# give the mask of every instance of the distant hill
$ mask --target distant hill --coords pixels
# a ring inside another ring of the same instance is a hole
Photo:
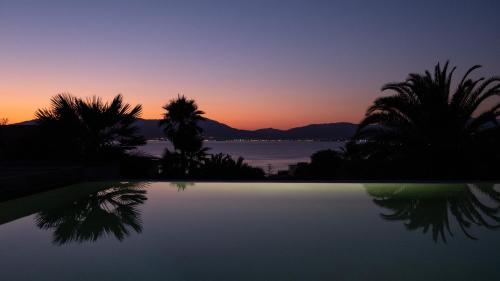
[[[12,125],[37,125],[36,121],[34,120],[28,120],[30,121],[25,121],[17,123],[11,124]]]
[[[343,122],[337,123],[315,124],[283,130],[271,128],[260,129],[256,130],[243,130],[234,128],[214,120],[208,119],[199,123],[203,129],[205,137],[209,139],[227,140],[230,139],[241,139],[288,140],[303,140],[307,139],[322,140],[333,140],[350,138],[355,132],[357,125],[355,124]],[[148,139],[160,138],[164,136],[162,129],[158,126],[159,120],[151,119],[139,119],[136,124],[140,129],[140,133]],[[36,125],[34,120],[21,122],[14,125]]]
[[[205,137],[211,139],[257,139],[276,140],[280,139],[284,140],[299,139],[330,140],[351,138],[357,128],[357,124],[348,123],[344,122],[340,123],[315,124],[284,130],[269,128],[254,130],[247,130],[237,129],[213,120],[208,119],[199,123],[203,129]],[[159,138],[164,136],[161,129],[158,125],[159,120],[148,120],[142,119],[138,121],[138,125],[141,129],[141,133],[147,138]]]

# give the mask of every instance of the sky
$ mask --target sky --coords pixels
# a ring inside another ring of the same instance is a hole
[[[359,122],[372,101],[381,94],[380,89],[384,83],[404,80],[408,73],[432,69],[437,62],[449,60],[459,67],[457,74],[461,75],[470,66],[481,63],[484,67],[478,74],[491,76],[500,74],[500,0],[370,1],[275,0],[147,1],[101,1],[0,0],[0,117],[8,118],[10,123],[33,119],[36,109],[48,106],[52,96],[58,93],[69,93],[82,97],[97,95],[109,100],[120,92],[128,103],[144,105],[143,118],[161,118],[163,105],[179,94],[195,99],[206,116],[237,128],[250,129],[273,127],[283,129],[312,123]]]

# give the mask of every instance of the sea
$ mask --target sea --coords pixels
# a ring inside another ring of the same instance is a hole
[[[331,149],[339,150],[345,145],[345,141],[300,141],[278,140],[274,141],[264,140],[238,140],[222,141],[206,140],[203,145],[209,149],[208,153],[214,154],[219,153],[229,154],[234,158],[243,157],[245,162],[250,165],[263,168],[267,172],[276,172],[282,170],[287,170],[290,165],[300,162],[309,162],[312,154],[320,150]],[[172,151],[173,147],[170,142],[161,140],[148,140],[147,144],[138,148],[139,152],[158,157],[162,156],[166,148]]]

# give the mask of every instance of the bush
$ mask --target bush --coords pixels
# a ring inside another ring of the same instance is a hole
[[[296,178],[313,179],[330,179],[339,176],[339,172],[343,163],[343,156],[340,152],[333,150],[328,149],[319,151],[311,155],[311,163],[298,163],[295,167],[293,174]]]
[[[219,153],[221,154],[209,155],[203,154],[196,157],[189,157],[188,163],[182,164],[186,159],[179,153],[167,151],[161,161],[160,173],[163,178],[178,179],[210,179],[245,180],[252,180],[265,179],[265,172],[260,168],[253,167],[243,162],[243,158],[239,157],[236,161],[230,155]],[[187,171],[183,170],[185,166],[189,167]]]
[[[200,168],[198,176],[203,179],[231,179],[252,180],[265,179],[265,174],[263,170],[264,169],[253,167],[243,162],[244,160],[241,156],[235,161],[230,155],[219,153],[206,158]]]

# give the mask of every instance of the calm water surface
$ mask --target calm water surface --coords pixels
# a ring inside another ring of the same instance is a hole
[[[500,280],[500,232],[496,230],[500,223],[500,185],[486,184],[329,184],[245,183],[156,183],[101,183],[83,184],[0,203],[0,280],[239,280]]]
[[[326,142],[316,141],[205,141],[204,146],[210,148],[209,153],[224,153],[232,155],[234,157],[243,157],[247,163],[254,166],[263,168],[267,170],[270,163],[274,173],[275,171],[288,169],[288,165],[295,164],[298,162],[309,162],[311,155],[315,152],[326,149],[338,149],[344,146],[344,142],[324,141]],[[166,141],[161,141],[151,140],[145,145],[139,148],[139,151],[158,157],[162,157],[165,148],[173,149],[172,145]]]

